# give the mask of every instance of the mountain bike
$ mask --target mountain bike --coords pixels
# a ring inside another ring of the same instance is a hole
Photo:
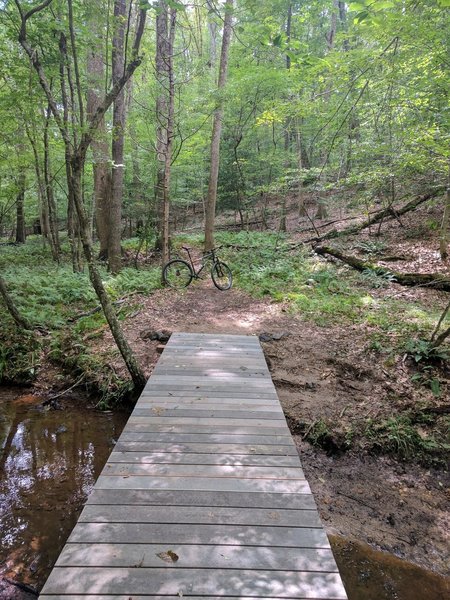
[[[172,259],[164,266],[162,275],[164,283],[170,287],[178,289],[185,288],[191,283],[193,279],[200,279],[201,274],[208,264],[212,264],[210,274],[215,287],[222,291],[230,289],[232,285],[232,274],[230,268],[223,262],[218,257],[216,253],[220,247],[207,252],[203,254],[200,268],[196,270],[193,259],[191,255],[190,248],[183,246],[182,249],[187,253],[189,261],[179,258]]]

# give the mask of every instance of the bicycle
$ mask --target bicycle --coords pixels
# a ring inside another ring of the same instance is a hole
[[[212,250],[203,254],[201,266],[197,271],[190,252],[190,248],[183,246],[182,249],[186,251],[189,258],[189,262],[181,258],[176,258],[171,260],[164,266],[162,275],[164,283],[173,288],[180,289],[187,287],[194,279],[200,279],[200,275],[207,265],[207,262],[212,261],[212,267],[210,272],[211,278],[216,288],[222,291],[230,289],[232,285],[232,274],[229,267],[217,257],[216,252],[220,247]]]

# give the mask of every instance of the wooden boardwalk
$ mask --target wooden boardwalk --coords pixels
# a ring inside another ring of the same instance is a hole
[[[41,600],[141,600],[177,598],[202,599],[288,599],[343,600],[346,596],[331,550],[289,431],[258,340],[254,336],[173,334],[137,404],[41,594]]]

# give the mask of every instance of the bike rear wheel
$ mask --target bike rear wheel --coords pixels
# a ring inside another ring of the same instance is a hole
[[[230,268],[224,263],[218,260],[214,265],[211,271],[211,277],[214,284],[218,289],[222,291],[230,289],[232,286],[232,274]]]
[[[173,259],[164,266],[162,275],[164,283],[170,287],[177,289],[181,289],[187,287],[191,282],[193,278],[193,272],[191,266],[186,261],[179,259]]]

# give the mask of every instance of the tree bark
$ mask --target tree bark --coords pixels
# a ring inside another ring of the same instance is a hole
[[[351,255],[346,255],[338,249],[325,246],[315,247],[315,252],[320,255],[324,256],[328,255],[338,259],[361,272],[369,270],[380,276],[390,276],[394,282],[405,286],[414,287],[419,286],[446,291],[450,291],[450,279],[445,277],[439,273],[429,273],[425,274],[417,273],[404,273],[396,272],[379,265],[361,260]]]
[[[26,233],[25,220],[24,207],[25,187],[26,181],[25,170],[23,166],[19,166],[20,171],[17,182],[18,186],[18,191],[16,197],[16,237],[15,239],[16,243],[25,243],[26,239]]]
[[[291,123],[292,119],[288,116],[285,120],[284,125],[284,143],[285,159],[284,163],[285,169],[289,169],[290,165],[290,145]],[[286,191],[284,191],[282,200],[279,227],[279,231],[283,232],[287,232],[286,219],[287,206]],[[286,24],[286,42],[289,47],[291,37],[292,11],[292,2],[289,0]],[[289,71],[291,67],[291,59],[288,52],[285,56],[285,65],[287,70]]]
[[[104,117],[99,122],[95,137],[92,139],[93,163],[94,203],[96,229],[100,246],[99,259],[108,260],[108,238],[110,178],[109,156],[110,154]],[[93,45],[88,49],[87,64],[87,69],[89,84],[86,109],[88,118],[92,118],[101,103],[101,92],[105,82],[105,72],[103,56],[99,48],[103,47],[103,37],[97,33],[97,27],[92,17],[90,23],[93,39]]]
[[[210,172],[207,196],[205,210],[205,251],[213,249],[215,244],[214,237],[215,214],[216,208],[218,175],[219,171],[220,145],[223,111],[223,99],[219,97],[218,104],[214,112],[210,154]],[[222,93],[226,83],[228,62],[228,56],[232,30],[232,26],[233,0],[226,0],[222,44],[219,71],[218,86],[219,95]]]
[[[444,208],[440,232],[440,254],[441,260],[446,260],[448,257],[448,237],[449,231],[450,209],[450,162],[449,160],[448,169],[448,177],[446,195]]]
[[[108,262],[110,270],[113,274],[117,274],[121,268],[121,244],[122,200],[123,195],[124,151],[125,103],[125,95],[123,87],[115,99],[113,105],[112,163],[109,217],[108,246]],[[126,19],[126,0],[114,0],[114,12],[115,28],[112,43],[112,81],[114,85],[119,81],[124,71],[124,65],[125,61],[124,50]]]
[[[45,116],[43,142],[44,140],[44,170],[45,198],[48,209],[49,231],[50,234],[52,255],[55,261],[59,263],[60,251],[61,253],[59,236],[57,208],[54,194],[53,183],[53,179],[51,170],[50,153],[50,149],[48,141],[48,133],[50,117],[51,116],[50,109],[48,107]]]
[[[156,54],[156,76],[159,88],[156,104],[157,128],[156,132],[157,142],[157,177],[155,189],[155,195],[158,213],[158,228],[157,247],[161,250],[162,266],[169,261],[170,233],[169,226],[170,204],[170,183],[174,122],[174,85],[173,62],[173,50],[176,21],[176,9],[170,9],[165,1],[161,0],[160,9],[156,22],[157,33]]]

